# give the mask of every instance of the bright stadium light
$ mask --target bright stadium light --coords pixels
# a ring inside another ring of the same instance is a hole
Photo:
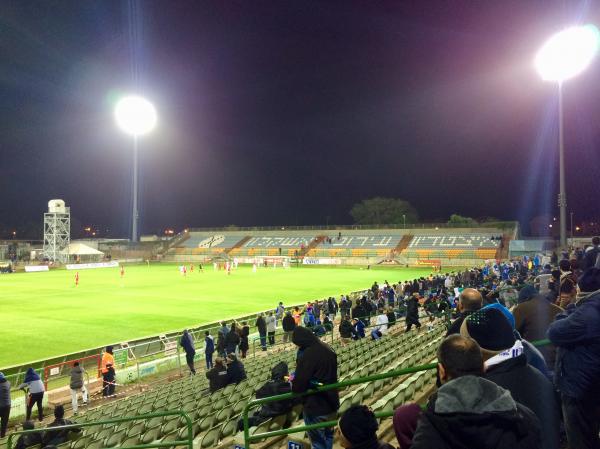
[[[547,81],[562,82],[575,76],[581,72],[590,64],[600,45],[600,34],[597,28],[593,25],[586,25],[584,26],[576,26],[568,28],[555,34],[543,45],[536,55],[534,64],[542,79]]]
[[[119,100],[115,108],[115,118],[120,128],[127,133],[135,136],[139,136],[148,133],[155,127],[157,120],[157,116],[155,108],[149,101],[142,97],[136,96],[128,96]]]
[[[114,113],[117,124],[125,132],[133,136],[133,150],[134,155],[133,172],[132,230],[132,241],[137,243],[138,237],[138,224],[139,220],[138,205],[138,137],[151,131],[156,126],[157,118],[156,111],[152,103],[140,96],[127,96],[119,100],[116,105]]]
[[[564,157],[563,114],[563,82],[578,75],[590,65],[600,45],[600,32],[596,26],[590,24],[583,26],[575,26],[562,30],[551,37],[541,48],[535,56],[534,64],[537,71],[543,80],[556,82],[558,87],[558,120],[559,160],[559,189],[558,202],[560,213],[560,245],[564,250],[567,246],[566,233],[566,214],[567,204]]]

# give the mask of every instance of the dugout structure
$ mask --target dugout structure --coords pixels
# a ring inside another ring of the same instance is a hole
[[[48,207],[48,212],[44,213],[44,234],[43,257],[51,261],[62,263],[67,263],[69,256],[70,234],[70,208],[65,206],[65,202],[59,199],[49,200]]]

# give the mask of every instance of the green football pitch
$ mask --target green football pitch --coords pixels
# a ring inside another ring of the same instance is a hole
[[[108,268],[79,271],[79,285],[75,286],[75,272],[66,270],[32,273],[19,273],[0,276],[0,368],[118,342],[162,333],[273,308],[282,300],[285,305],[293,305],[316,299],[368,288],[375,281],[382,282],[387,279],[391,283],[426,275],[431,270],[390,267],[377,267],[370,270],[357,267],[293,267],[289,269],[260,268],[255,274],[251,268],[241,266],[229,276],[223,271],[213,271],[212,266],[205,267],[204,272],[188,272],[185,277],[180,274],[177,265],[168,264],[126,266],[123,279],[118,268]]]

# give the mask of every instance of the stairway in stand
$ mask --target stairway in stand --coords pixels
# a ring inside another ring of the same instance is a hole
[[[320,235],[318,236],[312,240],[309,245],[305,247],[302,251],[299,252],[299,257],[306,257],[310,250],[311,250],[315,248],[319,245],[327,238],[329,238],[325,235]]]
[[[392,258],[400,256],[403,250],[407,248],[409,244],[412,240],[413,239],[413,235],[404,235],[398,244],[391,252],[391,254]]]
[[[247,236],[245,237],[239,241],[233,246],[232,247],[225,250],[225,253],[228,254],[233,250],[241,247],[246,243],[252,238],[251,236]]]

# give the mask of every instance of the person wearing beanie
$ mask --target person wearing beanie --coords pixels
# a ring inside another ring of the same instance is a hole
[[[227,357],[227,368],[228,384],[237,384],[247,378],[244,366],[242,362],[238,360],[234,353],[230,353]]]
[[[43,421],[43,398],[45,390],[44,385],[39,376],[31,366],[26,372],[25,378],[23,383],[16,388],[23,389],[27,388],[29,392],[27,399],[26,414],[26,421],[30,420],[32,410],[34,405],[37,405],[38,415],[38,420]]]
[[[10,389],[11,385],[2,372],[0,372],[0,438],[3,438],[6,434],[10,414],[11,406],[11,400]]]
[[[531,410],[513,399],[509,391],[482,377],[484,368],[482,352],[478,344],[472,339],[461,335],[453,334],[442,341],[437,353],[438,364],[437,371],[442,384],[437,393],[431,396],[425,410],[418,419],[414,435],[404,434],[397,438],[402,449],[433,449],[478,448],[513,449],[542,449],[539,421]],[[394,428],[398,436],[399,411],[409,406],[401,406],[394,415]],[[410,418],[407,414],[403,413],[403,418]]]
[[[514,317],[514,327],[525,340],[532,341],[542,340],[546,338],[546,332],[558,313],[562,312],[561,308],[547,300],[543,295],[539,294],[535,288],[530,285],[526,285],[519,293],[518,305],[513,309],[512,313]],[[556,354],[556,348],[552,345],[546,345],[538,348],[543,356],[550,371],[554,370]]]
[[[562,407],[569,446],[573,448],[594,449],[600,448],[599,432],[600,428],[600,350],[600,269],[595,267],[585,271],[578,281],[579,292],[575,303],[568,306],[565,311],[556,316],[556,321],[550,325],[547,335],[550,340],[557,348],[557,356],[555,374],[555,382],[561,395]]]
[[[350,449],[394,449],[392,446],[377,439],[378,422],[372,410],[366,406],[362,405],[355,405],[346,410],[339,419],[336,431],[339,438],[340,444],[343,448]]]
[[[526,356],[523,352],[523,343],[516,337],[511,325],[502,312],[494,308],[487,308],[474,313],[465,319],[460,330],[461,335],[474,339],[480,346],[485,366],[485,378],[510,391],[514,400],[524,405],[533,411],[540,421],[542,432],[542,448],[547,449],[558,449],[559,439],[559,411],[555,393],[552,383],[539,371],[528,364]]]

